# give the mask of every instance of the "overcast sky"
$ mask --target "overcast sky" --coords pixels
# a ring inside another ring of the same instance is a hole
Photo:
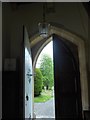
[[[40,60],[43,53],[44,55],[44,53],[50,55],[53,60],[53,42],[52,41],[47,45],[46,45],[40,54],[37,61],[36,68],[38,68],[40,64]]]

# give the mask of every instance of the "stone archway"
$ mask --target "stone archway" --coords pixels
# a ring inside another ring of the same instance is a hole
[[[56,34],[61,37],[67,40],[68,41],[72,42],[74,44],[78,47],[79,60],[80,74],[81,90],[82,102],[82,106],[83,110],[88,110],[89,108],[88,93],[88,88],[87,73],[86,64],[85,45],[84,40],[78,36],[70,32],[68,32],[68,31],[61,28],[58,28],[54,26],[52,26],[50,32],[50,36],[53,34]],[[31,43],[31,47],[33,50],[34,46],[36,46],[37,44],[37,47],[39,42],[43,40],[42,45],[41,43],[41,47],[40,45],[38,49],[37,49],[33,59],[33,69],[34,69],[37,59],[40,53],[45,46],[51,41],[51,37],[47,38],[48,39],[44,39],[37,34],[37,35],[34,36],[30,39]]]

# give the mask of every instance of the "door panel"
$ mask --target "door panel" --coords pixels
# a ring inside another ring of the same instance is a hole
[[[54,59],[53,57],[54,63],[54,71],[55,87],[55,98],[56,112],[56,116],[57,120],[59,118],[62,120],[66,120],[70,119],[74,120],[75,118],[75,120],[79,118],[80,111],[79,110],[78,100],[77,83],[76,85],[77,81],[77,76],[74,62],[74,58],[71,53],[71,52],[67,46],[65,44],[57,35],[53,35],[53,53]]]
[[[25,58],[24,63],[24,77],[25,83],[24,81],[25,85],[25,88],[24,86],[25,90],[25,97],[24,95],[25,101],[25,118],[32,118],[33,116],[33,92],[32,94],[33,88],[33,83],[32,68],[32,61],[30,47],[29,39],[28,34],[26,28],[24,28],[24,46],[25,44],[24,48],[25,56],[24,60]]]

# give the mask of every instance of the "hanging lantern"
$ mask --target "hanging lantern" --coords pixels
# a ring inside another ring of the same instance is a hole
[[[46,20],[45,16],[46,18],[45,14],[45,3],[43,3],[43,22],[42,22],[38,24],[39,30],[39,32],[40,36],[44,37],[44,38],[48,36],[50,31],[50,23],[49,25],[46,21]]]
[[[46,23],[40,23],[38,24],[39,30],[39,32],[40,36],[45,37],[47,37],[49,33],[50,29],[50,24]]]

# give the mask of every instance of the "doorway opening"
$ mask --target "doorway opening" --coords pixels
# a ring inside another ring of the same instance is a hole
[[[80,86],[79,81],[80,83],[79,74],[79,68],[77,67],[78,65],[78,50],[76,45],[71,42],[69,42],[62,38],[57,35],[53,34],[52,38],[53,42],[53,52],[54,58],[53,56],[54,65],[54,69],[55,89],[55,118],[63,118],[64,120],[65,116],[67,118],[73,118],[77,119],[78,118],[82,118],[82,106],[81,99]],[[39,48],[37,52],[38,53],[40,54],[40,52],[48,42],[51,38],[49,40],[45,42],[45,44],[41,42],[42,44],[41,49]],[[38,44],[37,47],[38,49]],[[48,49],[48,51],[47,54],[49,51]],[[42,118],[41,116],[40,118]],[[37,54],[36,55],[37,57]],[[38,110],[39,112],[39,109]]]
[[[35,70],[34,85],[34,111],[36,118],[55,118],[55,102],[54,87],[54,76],[53,61],[53,41],[51,41],[48,43],[49,44],[45,46],[39,55],[36,63]]]
[[[89,108],[88,89],[88,85],[87,74],[86,63],[86,59],[85,46],[84,39],[83,39],[77,35],[63,28],[55,27],[57,26],[52,26],[50,30],[51,31],[50,36],[53,36],[51,35],[55,34],[64,39],[66,39],[66,41],[71,42],[75,45],[77,46],[78,52],[79,65],[80,69],[80,78],[81,92],[82,108],[84,110],[88,110]],[[40,34],[36,35],[38,34],[34,35],[35,36],[31,37],[30,41],[32,41],[31,44],[32,51],[36,50],[34,51],[37,51],[33,53],[33,57],[34,55],[33,60],[34,60],[33,63],[33,70],[35,67],[36,61],[38,56],[40,52],[43,48],[50,40],[51,37],[47,39],[46,41],[46,39],[44,40],[41,39],[43,38],[38,35]],[[38,45],[39,41],[42,44]]]

